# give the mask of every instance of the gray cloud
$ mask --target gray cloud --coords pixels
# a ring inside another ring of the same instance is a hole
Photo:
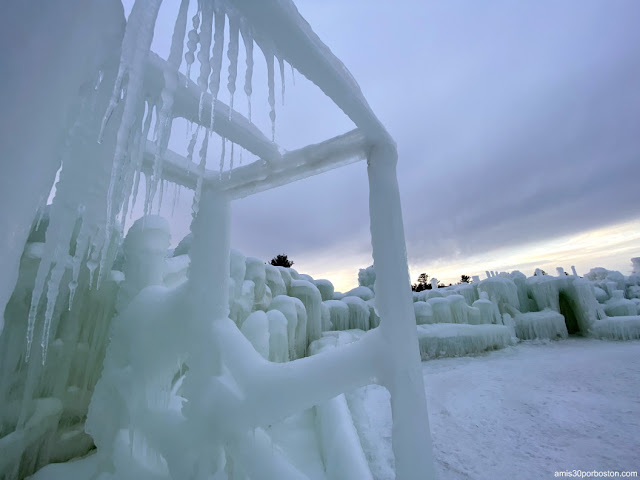
[[[356,77],[372,107],[398,143],[400,158],[398,173],[402,193],[408,252],[412,263],[481,253],[490,249],[547,239],[638,217],[640,166],[640,32],[636,24],[640,14],[640,3],[634,0],[603,2],[598,0],[530,1],[370,2],[297,0],[301,13]],[[267,259],[281,251],[301,258],[328,255],[327,270],[350,255],[361,257],[369,252],[367,167],[362,163],[236,202],[234,206],[233,243],[247,254]],[[353,125],[320,91],[298,75],[295,88],[287,75],[287,106],[278,108],[277,140],[287,148],[296,148],[349,130]],[[268,131],[265,85],[254,85],[254,117],[263,130]]]

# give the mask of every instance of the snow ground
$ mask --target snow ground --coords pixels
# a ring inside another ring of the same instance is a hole
[[[422,362],[427,394],[434,450],[440,480],[508,480],[536,480],[556,478],[554,472],[574,469],[640,471],[640,341],[616,342],[580,338],[553,342],[523,342],[516,346],[474,357],[446,358]],[[349,404],[373,473],[377,480],[393,479],[391,444],[391,414],[386,389],[371,385],[348,395]]]

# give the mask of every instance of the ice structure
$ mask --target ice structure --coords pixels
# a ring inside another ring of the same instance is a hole
[[[23,478],[46,465],[85,454],[93,442],[98,449],[85,459],[43,467],[33,478],[167,479],[224,478],[367,478],[363,455],[347,455],[334,449],[338,435],[348,452],[359,448],[344,409],[324,403],[345,392],[375,382],[388,388],[392,400],[395,465],[397,478],[434,479],[428,418],[407,266],[396,167],[396,144],[371,110],[351,74],[312,31],[290,0],[210,0],[174,2],[175,24],[166,61],[150,51],[161,0],[136,0],[126,22],[120,0],[51,1],[44,7],[16,1],[5,9],[0,30],[13,36],[22,50],[6,66],[2,88],[3,120],[0,147],[10,161],[0,189],[1,215],[6,226],[0,237],[0,303],[3,308],[0,447],[0,476],[8,480]],[[367,160],[375,284],[348,297],[349,325],[373,329],[318,355],[306,356],[310,347],[332,324],[331,287],[294,272],[276,271],[230,251],[230,201],[363,159]],[[275,63],[283,73],[285,61],[316,84],[355,123],[356,129],[322,143],[287,152],[275,144]],[[168,182],[194,190],[192,237],[188,257],[160,258],[169,236],[163,221],[146,215],[133,229],[119,254],[125,221],[141,189],[145,214],[161,203]],[[255,46],[265,56],[271,133],[265,136],[250,120]],[[175,117],[194,124],[185,157],[167,149]],[[36,212],[44,203],[58,169],[60,176],[43,240],[28,242],[30,229],[41,232]],[[248,119],[235,109],[240,39],[246,52],[243,90],[248,100]],[[207,169],[207,158],[217,137],[223,151],[215,170]],[[234,151],[243,148],[260,160],[234,168]],[[218,99],[225,83],[231,101],[226,105]],[[229,63],[225,82],[221,66],[225,48]],[[316,438],[315,413],[320,416],[321,441]]]
[[[626,277],[619,272],[598,268],[593,269],[581,279],[572,267],[573,275],[569,275],[560,267],[557,276],[544,275],[538,268],[535,275],[528,278],[520,272],[490,274],[483,280],[476,278],[473,283],[421,291],[414,294],[414,306],[422,357],[426,359],[441,356],[466,355],[509,345],[518,340],[545,339],[562,339],[571,334],[623,340],[640,338],[640,277],[636,274]]]

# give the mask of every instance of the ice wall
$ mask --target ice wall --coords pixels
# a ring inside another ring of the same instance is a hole
[[[4,112],[0,119],[0,144],[5,160],[3,174],[0,178],[0,214],[4,227],[0,234],[0,309],[4,309],[17,281],[20,258],[33,220],[39,207],[44,205],[60,164],[65,142],[73,126],[83,101],[87,101],[93,92],[93,87],[100,77],[100,71],[107,71],[112,57],[118,51],[124,27],[124,15],[120,0],[96,1],[73,0],[69,1],[54,0],[41,4],[29,2],[14,2],[4,6],[0,24],[0,30],[4,45],[16,45],[17,48],[3,49],[1,62],[5,73],[0,80],[0,103]]]

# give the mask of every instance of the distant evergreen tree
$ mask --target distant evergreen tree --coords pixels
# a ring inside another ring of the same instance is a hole
[[[432,288],[428,281],[429,276],[425,273],[421,273],[418,278],[417,283],[412,285],[412,291],[418,292]]]
[[[470,281],[471,277],[463,274],[462,276],[461,274],[461,279],[460,283],[470,283]]]
[[[284,267],[289,268],[294,264],[294,262],[289,260],[286,254],[278,254],[277,256],[272,258],[270,262],[271,265],[276,266],[280,266]]]

